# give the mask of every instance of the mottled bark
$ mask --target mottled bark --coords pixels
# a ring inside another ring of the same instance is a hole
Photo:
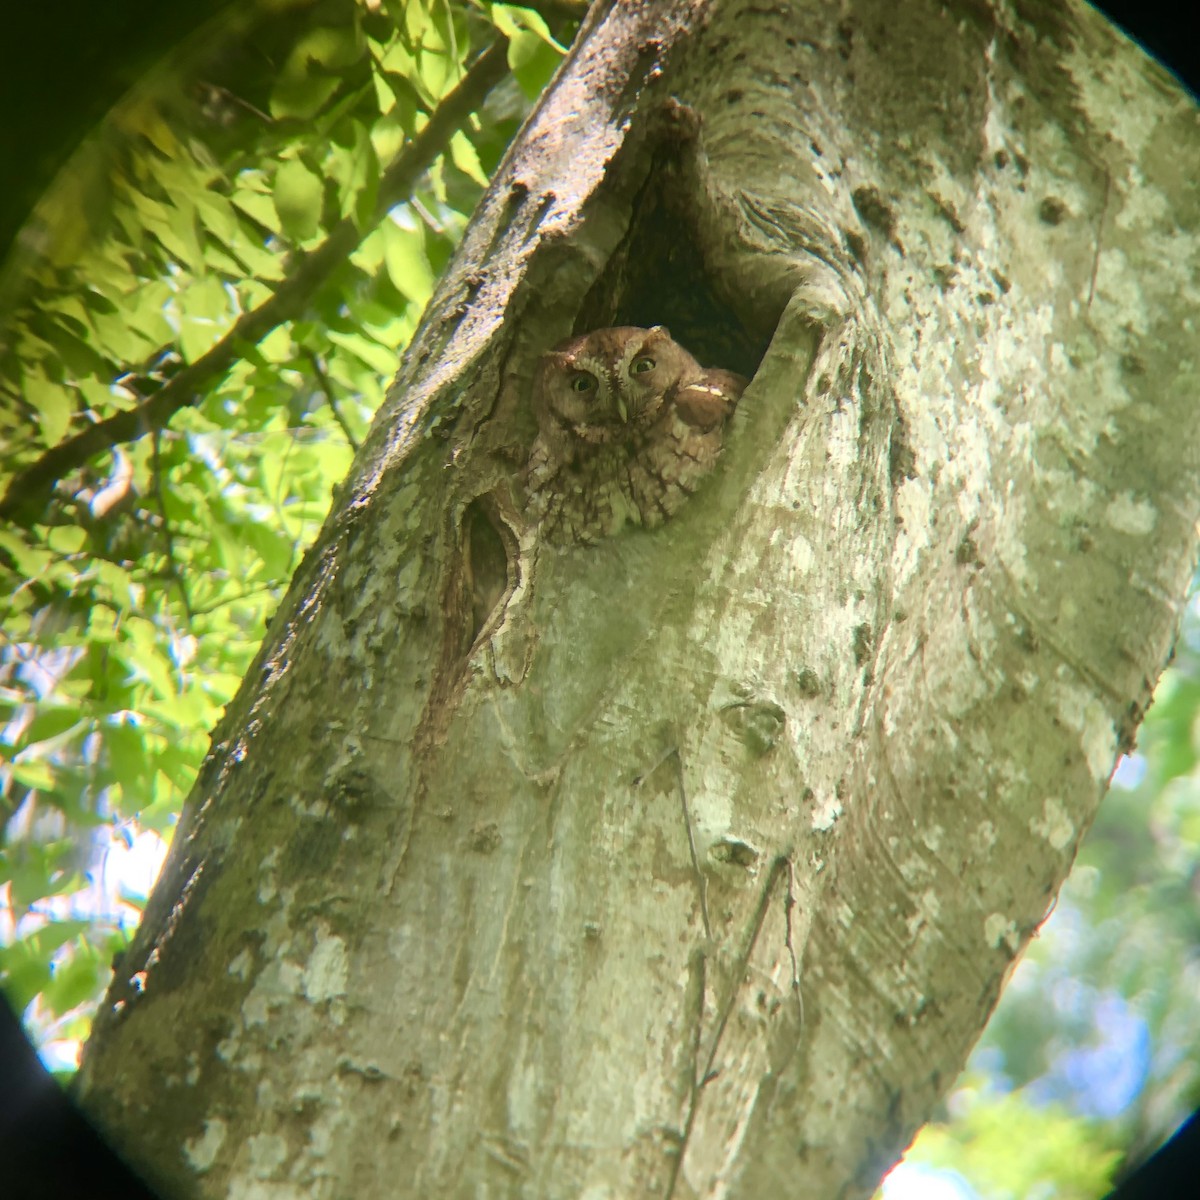
[[[872,0],[619,4],[595,20],[496,176],[321,538],[277,617],[261,660],[218,732],[163,879],[86,1052],[82,1099],[122,1149],[172,1195],[335,1197],[867,1196],[956,1076],[1018,954],[1048,910],[1168,653],[1195,554],[1200,492],[1200,407],[1195,398],[1200,151],[1196,108],[1166,75],[1083,5]],[[707,363],[753,374],[716,473],[670,522],[590,546],[544,547],[522,518],[518,464],[534,433],[526,400],[535,355],[573,330],[661,322]]]

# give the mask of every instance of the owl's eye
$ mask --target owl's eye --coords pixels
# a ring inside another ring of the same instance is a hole
[[[570,384],[572,390],[578,393],[586,393],[594,390],[597,382],[594,376],[586,372],[579,372],[572,377]]]
[[[654,358],[647,356],[641,356],[632,363],[630,370],[631,375],[636,375],[644,373],[653,369],[656,366]]]

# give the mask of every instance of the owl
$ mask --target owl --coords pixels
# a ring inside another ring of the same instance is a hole
[[[705,369],[662,328],[610,327],[570,339],[542,355],[535,374],[532,402],[539,430],[524,470],[529,515],[537,522],[542,537],[552,543],[593,542],[618,531],[625,523],[653,528],[674,514],[713,468],[722,447],[725,426],[747,383],[741,376],[721,369]]]

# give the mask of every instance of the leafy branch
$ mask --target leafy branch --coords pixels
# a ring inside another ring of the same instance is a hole
[[[263,303],[242,315],[219,341],[192,363],[181,370],[137,407],[117,413],[84,429],[49,449],[13,478],[0,502],[0,519],[35,516],[58,481],[96,455],[119,444],[132,442],[166,426],[175,412],[198,403],[208,385],[223,374],[238,360],[246,346],[255,344],[276,327],[300,315],[321,286],[393,206],[410,194],[421,175],[445,152],[452,137],[507,73],[507,40],[501,37],[475,60],[458,84],[443,98],[422,128],[382,175],[373,216],[363,231],[350,216],[342,219],[318,248],[297,255],[290,277]]]

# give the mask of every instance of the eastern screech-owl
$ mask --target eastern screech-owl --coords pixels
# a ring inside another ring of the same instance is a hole
[[[625,522],[653,527],[675,513],[714,465],[722,446],[725,426],[747,382],[730,371],[703,368],[662,326],[652,328],[620,327],[602,329],[570,339],[542,356],[534,380],[533,407],[540,430],[529,455],[525,478],[530,511],[545,538],[553,542],[590,542],[618,531]]]

